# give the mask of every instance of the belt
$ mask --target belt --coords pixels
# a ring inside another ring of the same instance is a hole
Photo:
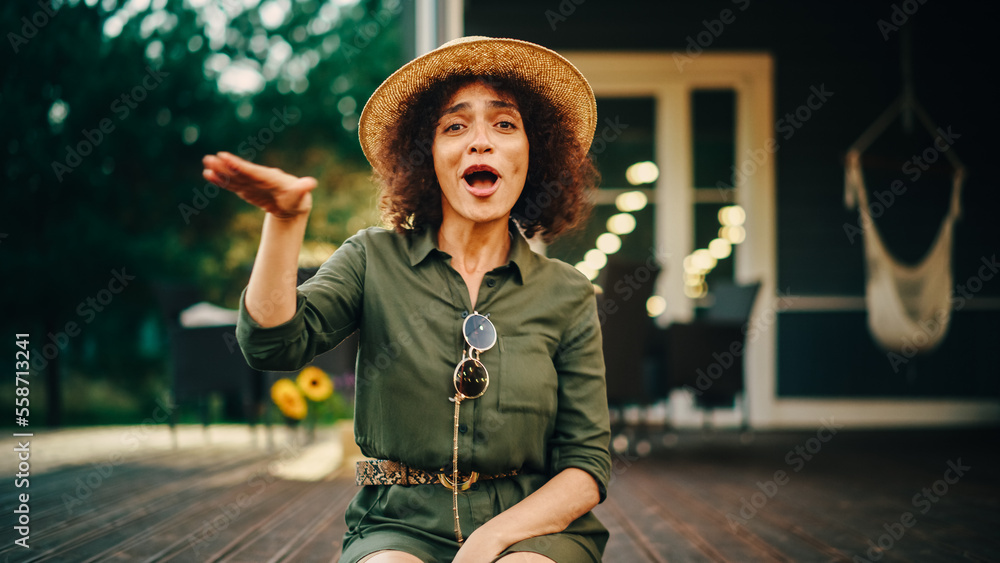
[[[386,460],[368,460],[357,462],[356,473],[356,484],[361,485],[409,485],[440,484],[450,489],[456,487],[451,478],[451,472],[432,472],[411,468],[399,462]],[[464,491],[477,481],[509,477],[519,475],[518,469],[494,475],[484,475],[474,472],[467,474],[459,473],[458,489]]]

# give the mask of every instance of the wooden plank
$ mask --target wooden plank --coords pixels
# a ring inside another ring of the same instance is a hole
[[[331,554],[335,552],[339,555],[343,534],[345,529],[344,514],[348,504],[358,490],[353,480],[337,480],[325,496],[330,499],[330,503],[323,512],[315,517],[309,525],[302,527],[298,534],[286,541],[284,545],[276,544],[277,549],[267,552],[273,554],[267,563],[278,563],[282,561],[308,561],[310,555],[316,555],[313,559],[326,561]]]
[[[99,505],[62,525],[55,526],[55,530],[41,538],[40,548],[29,561],[66,553],[74,553],[74,560],[78,561],[95,552],[101,552],[119,543],[132,541],[127,530],[159,527],[161,522],[187,510],[189,502],[203,494],[204,487],[216,487],[224,490],[232,479],[227,470],[213,473],[209,471],[206,477],[197,479],[202,488],[194,487],[186,479],[178,479],[144,491],[142,482],[137,478],[130,488],[138,493],[133,495],[119,495],[114,498],[104,498],[98,502],[109,503],[103,508]],[[99,489],[94,493],[100,493],[104,497],[110,497],[109,493]]]
[[[877,556],[880,563],[899,561],[1000,561],[1000,540],[994,537],[1000,526],[1000,453],[994,446],[996,433],[971,431],[956,433],[855,433],[838,435],[797,473],[789,467],[785,453],[810,437],[808,433],[772,434],[745,446],[720,435],[633,461],[614,477],[607,501],[594,510],[612,533],[604,559],[609,562],[794,561],[862,561],[868,559],[867,549],[906,511],[913,513],[917,523]],[[345,473],[314,483],[273,480],[251,485],[252,476],[262,477],[277,455],[259,450],[221,451],[208,447],[129,459],[97,482],[94,472],[107,471],[93,465],[65,468],[32,477],[32,551],[0,547],[0,559],[82,562],[112,560],[327,563],[337,561],[345,528],[344,513],[357,488]],[[733,529],[727,519],[779,469],[787,471],[789,479],[751,519]],[[923,513],[913,505],[913,495],[943,479],[948,461],[961,458],[971,469]],[[260,491],[207,542],[192,544],[215,517],[225,516],[224,507]],[[89,477],[92,489],[68,510],[66,502]],[[6,489],[0,498],[13,502],[15,497]]]
[[[355,483],[352,476],[335,479],[336,484],[344,490],[346,494],[337,501],[331,504],[328,517],[318,524],[304,540],[295,549],[288,552],[282,560],[297,563],[337,563],[340,557],[343,537],[347,530],[345,515],[348,505],[358,491],[358,487]]]
[[[225,557],[218,558],[219,563],[257,563],[270,559],[281,560],[286,553],[296,548],[315,526],[320,525],[330,516],[330,507],[316,500],[322,498],[332,498],[338,501],[349,493],[344,487],[332,487],[327,483],[295,483],[297,489],[301,491],[300,495],[251,530],[252,536],[246,534],[234,540],[235,544]]]
[[[745,529],[730,530],[724,514],[718,511],[714,505],[703,501],[660,473],[651,471],[649,464],[637,464],[628,476],[627,485],[634,488],[636,496],[649,504],[660,517],[677,529],[713,561],[769,561],[788,562],[781,552]]]
[[[605,550],[605,556],[613,554],[615,560],[627,561],[639,563],[644,562],[650,562],[661,563],[666,561],[641,530],[637,529],[618,501],[618,497],[613,490],[609,490],[609,494],[606,500],[594,510],[595,515],[599,518],[608,530],[610,535]]]

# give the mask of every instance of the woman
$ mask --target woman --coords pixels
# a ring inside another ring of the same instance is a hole
[[[590,86],[575,68],[558,54],[533,44],[514,40],[473,37],[453,41],[405,65],[379,87],[365,106],[359,125],[360,142],[382,186],[381,207],[393,230],[370,228],[348,239],[307,283],[295,288],[296,265],[316,181],[248,163],[226,153],[205,157],[205,177],[267,211],[259,252],[241,303],[238,337],[248,362],[258,369],[295,370],[359,329],[355,432],[363,454],[378,461],[359,464],[357,481],[364,486],[349,506],[341,562],[581,562],[600,561],[608,533],[589,510],[604,499],[610,471],[609,430],[600,328],[590,281],[568,265],[533,254],[523,236],[553,238],[583,221],[597,173],[586,154],[596,125],[596,107]]]

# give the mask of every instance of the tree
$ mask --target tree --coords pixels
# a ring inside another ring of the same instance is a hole
[[[165,386],[164,347],[148,341],[150,321],[158,316],[151,288],[156,280],[173,279],[197,284],[216,302],[233,306],[247,275],[259,231],[259,214],[230,193],[221,193],[200,179],[200,156],[223,149],[303,175],[316,175],[322,182],[309,236],[335,246],[347,235],[351,216],[373,217],[366,166],[352,126],[370,92],[399,64],[397,2],[374,2],[339,8],[337,2],[268,0],[188,0],[48,2],[3,4],[0,13],[10,52],[4,56],[0,148],[5,203],[0,214],[0,261],[6,290],[0,294],[6,334],[30,331],[34,377],[46,372],[49,424],[59,425],[61,376],[70,368],[90,378],[107,378],[152,404],[151,389]],[[138,334],[146,334],[147,345],[139,345]]]

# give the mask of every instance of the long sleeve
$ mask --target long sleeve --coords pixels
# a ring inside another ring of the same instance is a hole
[[[558,375],[558,406],[554,433],[549,442],[551,450],[551,474],[556,474],[569,467],[575,467],[590,473],[598,483],[602,501],[606,498],[611,466],[609,450],[610,431],[601,330],[596,307],[596,301],[588,282],[587,295],[580,302],[555,357],[555,365]]]
[[[236,336],[248,364],[256,369],[287,371],[298,369],[320,354],[334,347],[357,329],[362,308],[366,262],[365,247],[360,234],[349,239],[324,263],[315,276],[298,287],[296,312],[288,322],[272,327],[263,328],[249,315],[244,301],[246,289],[241,296]]]

